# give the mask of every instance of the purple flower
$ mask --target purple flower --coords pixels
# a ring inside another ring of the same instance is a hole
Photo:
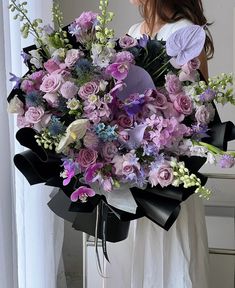
[[[149,40],[149,36],[145,34],[139,39],[139,46],[143,48],[146,48],[147,44]]]
[[[127,51],[121,51],[123,52],[119,52],[116,54],[115,63],[122,63],[126,62],[130,63],[134,63],[134,58],[133,54]]]
[[[72,98],[76,95],[78,91],[78,88],[73,82],[69,81],[65,81],[67,82],[63,83],[60,89],[60,91],[63,97],[67,99],[71,99]]]
[[[98,14],[91,11],[86,11],[88,12],[83,12],[80,16],[80,17],[75,20],[75,22],[80,28],[84,30],[88,30],[92,28],[93,26],[97,21],[97,16]]]
[[[166,164],[161,165],[158,169],[150,171],[149,176],[149,180],[152,186],[152,187],[157,185],[158,184],[162,187],[164,187],[168,186],[172,183],[174,179],[173,170],[170,166],[169,164],[165,163]]]
[[[216,92],[213,90],[209,88],[203,92],[200,96],[200,101],[203,102],[209,102],[213,101],[216,96]]]
[[[52,28],[50,24],[46,25],[44,25],[43,28],[43,32],[47,34],[48,35],[50,35],[54,33],[54,29]]]
[[[99,87],[96,82],[87,82],[87,83],[80,87],[79,91],[78,93],[80,97],[84,100],[88,100],[87,99],[89,95],[97,94],[99,91]]]
[[[138,41],[134,38],[130,36],[126,35],[127,36],[122,37],[119,39],[119,43],[120,47],[125,49],[133,47],[137,45],[138,45]]]
[[[23,62],[26,66],[28,63],[28,62],[31,58],[31,56],[23,51],[21,53],[21,57],[23,58]]]
[[[167,74],[165,78],[166,82],[165,87],[168,93],[171,94],[175,95],[181,92],[182,92],[182,85],[180,79],[179,81],[179,77],[174,74]]]
[[[123,62],[125,63],[114,63],[110,65],[106,68],[106,72],[107,74],[112,76],[115,79],[119,81],[124,80],[127,76],[130,68],[130,64],[127,62]]]
[[[125,101],[125,105],[124,108],[126,112],[129,116],[133,116],[140,112],[142,108],[144,103],[145,103],[145,99],[144,95],[138,94],[139,93],[135,93],[131,95],[130,95],[128,99]]]
[[[118,150],[116,146],[113,142],[106,142],[102,148],[102,154],[105,160],[105,161],[110,162],[111,162],[114,157],[118,152]]]
[[[97,174],[103,167],[103,163],[98,163],[94,164],[88,167],[85,172],[85,177],[84,175],[86,183],[90,183],[95,182],[95,177],[96,179]]]
[[[222,156],[220,160],[220,167],[223,168],[232,168],[234,166],[235,162],[235,158],[233,156],[226,154]]]
[[[25,114],[25,118],[28,123],[30,123],[34,124],[39,123],[44,115],[45,111],[44,111],[43,107],[39,106],[37,107],[29,107]]]
[[[209,137],[208,133],[207,135],[208,130],[208,126],[206,125],[196,124],[198,125],[192,125],[192,134],[193,132],[192,138],[198,141],[204,138]]]
[[[68,185],[73,177],[75,176],[77,167],[77,163],[71,162],[73,161],[65,160],[63,164],[64,168],[64,173],[62,173],[64,179],[63,184],[64,186]]]
[[[14,90],[15,89],[19,89],[21,82],[21,78],[16,76],[16,75],[10,72],[11,73],[9,73],[11,77],[10,77],[9,81],[11,82],[15,82]]]
[[[85,186],[81,186],[76,190],[74,191],[70,197],[71,201],[73,202],[77,202],[79,200],[84,203],[87,202],[87,198],[90,197],[94,197],[96,193],[95,192],[94,190]]]
[[[198,123],[204,125],[206,125],[210,123],[214,118],[215,114],[215,110],[212,104],[207,104],[209,105],[203,105],[198,108],[195,114],[195,117]]]
[[[193,108],[191,99],[186,95],[183,93],[179,93],[181,94],[178,94],[175,101],[174,102],[174,108],[179,112],[184,114],[185,115],[189,115],[193,112],[192,111]]]

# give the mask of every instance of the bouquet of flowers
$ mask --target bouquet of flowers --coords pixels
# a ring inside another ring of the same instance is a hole
[[[180,204],[195,192],[201,197],[208,199],[211,192],[205,186],[206,178],[198,172],[205,162],[213,163],[220,162],[221,167],[232,167],[235,163],[235,153],[226,151],[228,141],[235,138],[234,126],[231,122],[221,123],[214,102],[235,104],[232,86],[233,76],[223,74],[206,82],[198,70],[200,66],[199,56],[204,46],[205,32],[203,27],[193,25],[176,31],[166,42],[154,40],[145,35],[141,39],[137,40],[127,35],[116,40],[113,30],[107,27],[113,16],[108,10],[108,0],[101,0],[99,8],[102,13],[85,12],[71,24],[63,29],[63,18],[56,4],[52,13],[59,29],[55,30],[50,26],[42,26],[40,18],[30,22],[27,16],[26,2],[19,4],[12,0],[9,8],[22,22],[22,33],[25,38],[30,34],[35,35],[35,45],[24,49],[22,56],[30,71],[22,77],[12,76],[11,81],[17,82],[9,97],[9,112],[16,113],[19,130],[16,137],[28,150],[15,156],[15,164],[31,184],[43,183],[61,188],[60,192],[48,204],[58,215],[72,222],[75,228],[98,236],[104,240],[115,241],[123,240],[127,236],[129,220],[145,216],[164,228],[169,229],[179,214]]]

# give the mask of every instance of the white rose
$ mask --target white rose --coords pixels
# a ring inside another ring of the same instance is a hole
[[[15,114],[22,115],[24,114],[24,110],[23,106],[24,108],[23,102],[19,99],[17,95],[15,95],[13,99],[11,99],[9,104],[8,105],[8,109],[7,109],[9,113],[13,113]]]
[[[76,120],[69,125],[66,130],[65,136],[62,137],[57,147],[56,146],[56,151],[57,153],[61,153],[63,151],[71,144],[81,139],[85,136],[89,124],[89,120],[87,119],[80,119]]]

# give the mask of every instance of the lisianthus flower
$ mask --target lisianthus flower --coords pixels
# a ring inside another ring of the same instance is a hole
[[[71,201],[73,202],[77,202],[79,200],[84,203],[85,202],[87,202],[87,198],[90,197],[94,197],[96,193],[95,192],[94,190],[85,186],[81,186],[76,190],[74,191],[70,197]]]

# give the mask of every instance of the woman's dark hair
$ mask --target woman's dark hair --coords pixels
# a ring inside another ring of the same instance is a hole
[[[173,23],[183,18],[189,20],[195,24],[201,26],[206,25],[205,28],[207,36],[206,35],[205,49],[208,60],[212,58],[214,54],[214,49],[213,40],[210,32],[206,26],[212,25],[207,23],[207,19],[204,15],[203,5],[201,0],[145,0],[141,6],[140,5],[140,10],[141,14],[145,20],[151,35],[153,34],[156,17],[156,15],[164,22],[169,23]]]

